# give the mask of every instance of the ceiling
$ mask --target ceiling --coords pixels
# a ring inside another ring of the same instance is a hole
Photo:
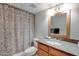
[[[8,3],[11,5],[17,7],[21,9],[23,9],[30,12],[34,14],[36,14],[44,10],[57,5],[60,3]]]

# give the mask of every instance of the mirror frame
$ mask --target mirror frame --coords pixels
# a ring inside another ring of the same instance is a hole
[[[51,16],[48,17],[48,36],[59,38],[63,38],[67,39],[70,38],[70,30],[71,18],[71,10],[69,10],[68,12],[67,10],[67,14],[66,23],[66,34],[64,35],[51,33],[50,31],[51,25]],[[57,12],[56,14],[58,14]]]

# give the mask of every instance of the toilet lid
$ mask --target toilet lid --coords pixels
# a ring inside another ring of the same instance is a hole
[[[28,48],[23,52],[28,53],[32,53],[37,51],[37,48],[35,47],[32,47]]]

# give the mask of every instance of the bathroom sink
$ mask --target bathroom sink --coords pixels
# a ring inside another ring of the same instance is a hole
[[[47,42],[47,43],[52,45],[61,46],[62,44],[58,42],[50,41]]]

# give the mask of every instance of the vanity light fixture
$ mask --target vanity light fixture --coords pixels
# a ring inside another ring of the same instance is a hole
[[[62,4],[64,5],[60,6],[60,10],[65,13],[71,9],[72,9],[72,4]]]
[[[48,15],[50,16],[54,16],[56,13],[61,12],[60,7],[56,7],[54,8],[48,9]]]
[[[64,5],[55,6],[57,7],[48,9],[48,14],[49,16],[53,16],[57,13],[62,12],[63,13],[67,13],[67,11],[68,11],[72,8],[72,4],[62,4]]]
[[[55,7],[55,11],[56,13],[61,12],[60,7]]]

